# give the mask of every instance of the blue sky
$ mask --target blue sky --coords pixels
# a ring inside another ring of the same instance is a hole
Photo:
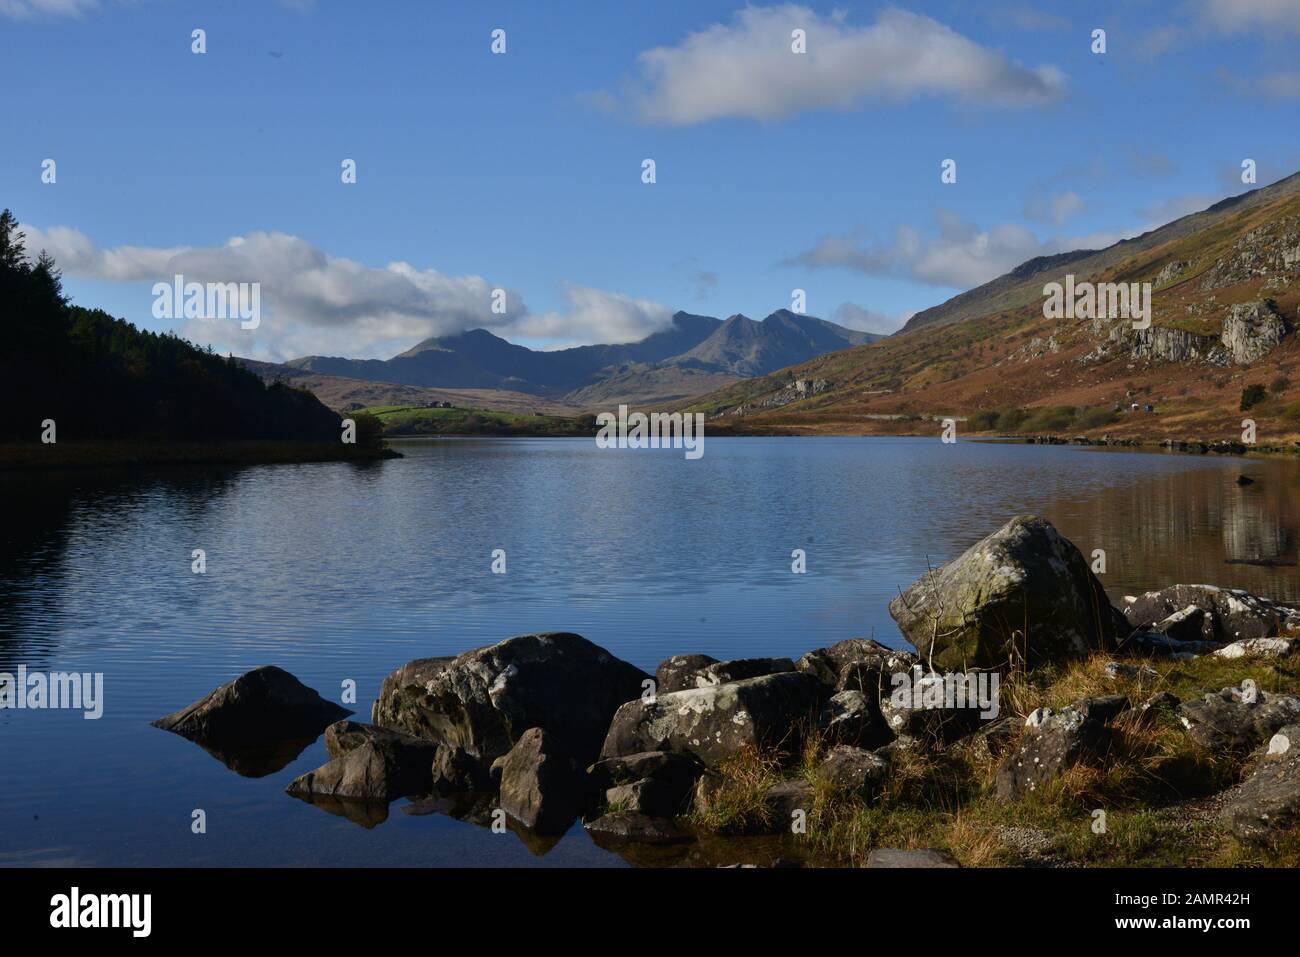
[[[641,338],[675,311],[760,317],[791,304],[791,290],[806,289],[808,313],[879,332],[1036,254],[1109,243],[1241,191],[1240,161],[1255,159],[1260,186],[1300,169],[1295,133],[1300,91],[1298,0],[1181,0],[1075,3],[938,0],[931,3],[743,4],[709,1],[638,3],[172,2],[165,0],[0,0],[0,47],[11,94],[0,107],[0,200],[62,264],[75,301],[245,355],[279,359],[309,353],[387,356],[426,336],[481,326],[538,347]],[[154,320],[151,285],[178,272],[197,282],[260,281],[264,321],[250,332],[227,320]],[[491,289],[507,289],[507,314],[490,312]],[[792,25],[807,31],[807,53],[790,51]],[[957,160],[957,183],[941,183],[940,163]],[[357,183],[340,182],[342,160],[356,160]],[[206,30],[207,53],[191,53],[193,29]],[[1106,54],[1091,52],[1093,29],[1106,29]],[[506,53],[493,55],[490,32],[506,30]],[[56,183],[41,182],[41,162],[56,160]],[[657,182],[642,183],[643,159],[655,160]]]

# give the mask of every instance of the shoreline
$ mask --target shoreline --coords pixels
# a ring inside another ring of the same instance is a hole
[[[104,441],[43,444],[33,442],[0,444],[0,474],[115,468],[170,466],[224,466],[326,462],[371,462],[402,457],[401,453],[387,447],[373,448],[346,447],[333,443],[263,440],[254,441],[162,443]]]

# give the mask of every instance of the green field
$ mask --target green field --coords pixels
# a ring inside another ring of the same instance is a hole
[[[595,434],[594,416],[554,416],[465,408],[433,408],[405,405],[367,407],[357,414],[370,414],[381,422],[385,436],[454,435],[571,436],[590,436]]]

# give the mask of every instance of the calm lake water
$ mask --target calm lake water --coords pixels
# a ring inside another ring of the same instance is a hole
[[[595,846],[579,825],[550,848],[395,801],[384,821],[368,828],[283,794],[288,781],[327,759],[320,739],[277,773],[243,777],[193,743],[148,725],[254,666],[277,663],[331,699],[352,678],[364,721],[382,677],[410,658],[455,653],[533,630],[573,630],[648,671],[672,653],[703,652],[717,657],[790,656],[854,635],[901,643],[885,605],[900,589],[1021,512],[1043,513],[1083,550],[1105,549],[1111,597],[1177,582],[1204,582],[1243,587],[1280,599],[1299,600],[1300,470],[1298,463],[903,438],[710,438],[697,462],[671,450],[600,450],[589,440],[501,439],[402,441],[403,459],[365,465],[325,464],[0,478],[6,513],[0,563],[0,670],[104,672],[104,716],[91,722],[77,712],[0,710],[0,865],[626,865],[624,860]],[[492,550],[507,553],[507,574],[491,574]],[[207,834],[191,833],[191,812],[206,811]],[[206,551],[207,574],[191,572],[191,551]],[[806,551],[807,574],[790,572],[795,548]]]

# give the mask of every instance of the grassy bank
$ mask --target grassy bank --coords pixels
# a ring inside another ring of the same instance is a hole
[[[1159,706],[1144,712],[1135,706],[1115,721],[1111,746],[1101,766],[1077,766],[1021,802],[1003,804],[995,800],[993,782],[998,761],[978,734],[950,746],[897,751],[881,792],[868,798],[834,791],[814,775],[828,748],[814,737],[795,756],[743,752],[722,768],[723,783],[692,812],[691,824],[707,833],[734,834],[762,832],[776,827],[762,796],[780,780],[801,778],[815,783],[816,795],[801,842],[814,861],[834,865],[861,865],[874,847],[935,848],[949,852],[964,866],[1300,866],[1300,836],[1294,832],[1271,847],[1250,847],[1237,841],[1218,818],[1219,794],[1239,781],[1251,762],[1250,754],[1204,750],[1193,743],[1171,709]],[[1109,657],[1101,657],[1008,680],[1002,685],[1002,712],[1019,729],[1025,716],[1039,706],[1060,707],[1084,697],[1125,693],[1134,706],[1165,690],[1185,701],[1252,678],[1262,691],[1300,693],[1297,662],[1202,657],[1180,662],[1149,662],[1154,674],[1112,680],[1104,670]],[[1103,831],[1096,831],[1097,811],[1105,812]],[[1012,739],[999,753],[1006,754],[1017,745]]]
[[[360,410],[360,414],[371,414],[381,422],[386,437],[436,435],[459,436],[484,435],[509,436],[593,436],[596,431],[594,416],[560,416],[465,408],[435,408],[420,406],[395,405],[373,407]]]
[[[349,461],[370,461],[400,457],[399,453],[383,447],[365,447],[332,443],[261,440],[253,441],[157,443],[133,440],[84,442],[63,441],[47,445],[37,442],[18,442],[0,443],[0,470],[28,471],[84,468],[185,465],[231,465]]]

